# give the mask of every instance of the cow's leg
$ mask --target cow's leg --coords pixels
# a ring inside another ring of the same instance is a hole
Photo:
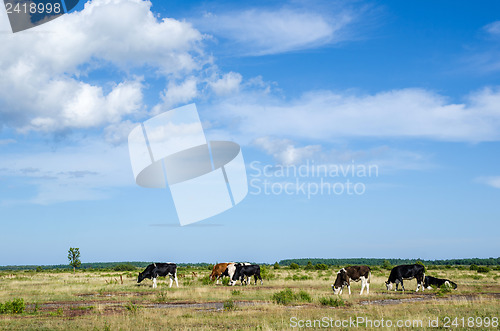
[[[177,274],[175,271],[174,278],[176,285],[177,289],[179,287],[178,282]]]
[[[342,285],[340,289],[339,295],[342,295],[343,287],[345,286]]]
[[[370,284],[367,280],[366,287],[366,291],[368,295],[369,293],[369,286]]]
[[[261,283],[262,286],[263,284],[263,283],[261,275],[260,274],[258,275]]]
[[[173,276],[171,275],[169,275],[169,288],[171,288],[173,283]]]
[[[351,295],[350,285],[347,285],[349,295]]]
[[[401,284],[402,290],[404,293],[405,290],[403,282],[403,280],[401,280],[400,282]]]
[[[362,285],[360,293],[361,296],[363,292],[365,287],[366,279],[364,277],[360,277],[361,281],[361,285]]]
[[[153,279],[153,288],[156,288],[157,286],[157,279],[155,276]]]

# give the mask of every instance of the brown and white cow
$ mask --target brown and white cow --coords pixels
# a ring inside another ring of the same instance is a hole
[[[212,272],[209,277],[212,281],[216,279],[216,284],[219,284],[219,280],[223,277],[225,276],[229,276],[228,272],[227,274],[227,269],[229,265],[234,265],[235,264],[232,262],[228,263],[219,263],[213,266]]]
[[[360,296],[366,286],[366,293],[369,294],[369,286],[371,274],[371,269],[367,266],[350,266],[341,269],[337,274],[337,277],[334,284],[332,284],[332,288],[335,294],[342,294],[343,286],[347,286],[350,295],[351,294],[350,285],[350,281],[354,281],[356,282],[361,280],[362,287],[361,289]]]

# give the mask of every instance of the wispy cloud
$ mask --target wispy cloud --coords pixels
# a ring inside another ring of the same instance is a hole
[[[500,140],[500,87],[482,89],[471,93],[460,103],[449,102],[447,97],[424,89],[405,89],[385,91],[374,94],[354,94],[349,92],[313,91],[304,94],[296,99],[285,101],[272,95],[254,94],[244,94],[223,101],[213,106],[214,116],[227,119],[227,123],[238,123],[233,134],[239,134],[242,139],[248,141],[261,137],[271,136],[322,141],[329,141],[341,138],[420,138],[441,141],[456,141],[467,142],[496,141]]]
[[[333,165],[350,164],[353,162],[360,164],[375,165],[382,170],[385,174],[396,171],[405,170],[425,170],[436,167],[432,160],[432,156],[427,153],[416,151],[403,150],[390,147],[386,145],[382,145],[365,149],[354,149],[347,147],[335,146],[309,145],[301,146],[301,144],[287,139],[282,139],[265,137],[253,140],[254,145],[273,157],[276,163],[284,166],[297,165],[307,163],[313,163],[316,165]]]
[[[500,21],[496,21],[486,25],[483,29],[488,33],[493,36],[500,36]]]
[[[0,203],[23,203],[50,204],[68,201],[95,200],[110,198],[113,189],[134,185],[133,176],[131,172],[126,145],[115,147],[110,147],[105,143],[95,140],[82,140],[79,145],[60,148],[56,151],[51,152],[47,151],[23,153],[22,149],[27,147],[20,146],[16,152],[4,153],[0,161],[0,178],[16,178],[16,180],[34,188],[37,193],[33,196],[27,196],[21,200],[4,200]]]
[[[490,176],[488,177],[480,177],[476,178],[476,181],[479,183],[483,184],[496,188],[500,189],[500,176]]]
[[[334,44],[346,40],[350,34],[346,31],[357,16],[354,12],[346,9],[340,9],[334,14],[300,8],[285,7],[280,9],[254,8],[244,10],[224,12],[207,12],[201,20],[195,20],[195,25],[202,31],[212,34],[223,43],[227,42],[235,54],[242,55],[251,55],[255,56],[282,53],[313,48],[329,44]]]

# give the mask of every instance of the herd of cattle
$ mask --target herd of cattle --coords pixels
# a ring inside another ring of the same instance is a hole
[[[415,278],[417,282],[417,293],[420,289],[430,289],[434,286],[440,287],[444,285],[450,286],[456,289],[458,285],[450,280],[437,278],[430,276],[425,276],[425,267],[420,264],[415,264],[411,265],[402,265],[394,267],[391,271],[388,279],[385,283],[388,290],[392,290],[394,284],[396,284],[395,289],[397,292],[399,284],[405,290],[403,283],[404,280],[410,280]],[[253,275],[256,285],[258,278],[262,286],[263,283],[259,265],[247,263],[219,263],[214,266],[210,275],[210,279],[218,284],[223,277],[229,277],[229,285],[234,286],[239,279],[242,284],[248,285]],[[361,295],[366,287],[366,293],[369,294],[369,290],[371,274],[371,269],[367,266],[351,266],[340,269],[337,273],[335,283],[331,285],[335,294],[342,294],[343,287],[347,287],[350,296],[351,293],[350,286],[351,281],[357,282],[361,281]],[[177,269],[176,263],[154,263],[147,266],[145,270],[139,274],[137,282],[139,283],[146,278],[153,280],[153,288],[157,288],[157,277],[170,277],[170,282],[169,287],[171,287],[174,280],[178,288]]]

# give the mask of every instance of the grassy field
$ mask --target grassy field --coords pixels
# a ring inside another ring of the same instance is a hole
[[[336,277],[336,269],[322,270],[292,270],[283,267],[277,270],[266,267],[264,285],[234,286],[215,285],[207,280],[209,269],[193,268],[179,268],[179,288],[168,288],[168,280],[160,278],[157,289],[153,289],[151,280],[144,280],[139,286],[136,282],[137,272],[94,271],[61,272],[9,271],[0,272],[0,303],[9,302],[16,298],[23,298],[26,308],[22,314],[6,313],[0,315],[0,330],[36,329],[59,330],[87,330],[236,329],[269,330],[295,329],[301,326],[352,328],[377,329],[383,326],[387,329],[403,329],[396,324],[401,322],[404,329],[437,329],[428,321],[437,322],[442,330],[450,317],[448,325],[453,329],[498,329],[498,319],[500,315],[500,271],[494,270],[487,273],[452,268],[427,270],[427,274],[456,281],[459,289],[448,291],[438,289],[415,293],[416,280],[405,281],[406,292],[386,292],[384,283],[390,271],[377,269],[373,270],[369,295],[359,296],[360,284],[355,282],[351,287],[353,294],[349,297],[345,289],[342,296],[334,296],[330,286]]]

